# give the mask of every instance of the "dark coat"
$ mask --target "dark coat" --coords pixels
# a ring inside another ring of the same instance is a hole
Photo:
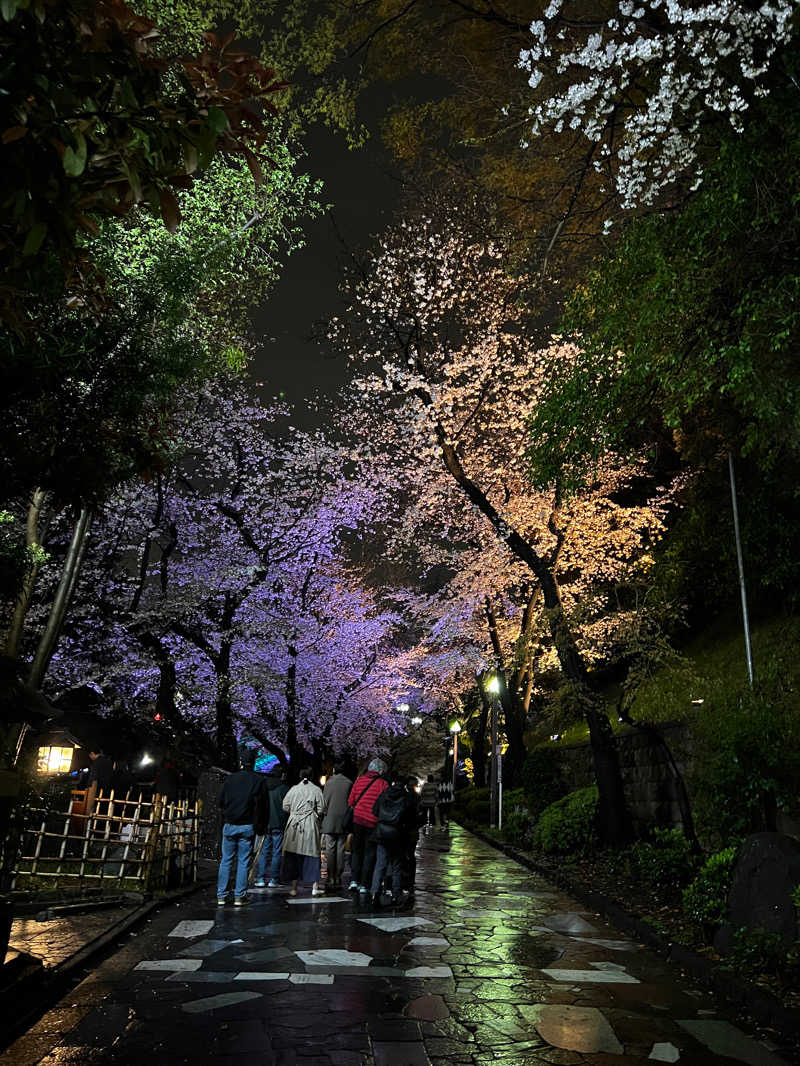
[[[322,832],[328,834],[340,834],[344,831],[342,820],[348,806],[348,797],[352,788],[352,781],[343,774],[334,774],[326,781],[323,792],[323,815]]]

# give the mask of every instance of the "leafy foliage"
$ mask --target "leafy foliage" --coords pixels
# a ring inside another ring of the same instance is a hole
[[[539,747],[528,752],[522,767],[520,782],[528,808],[537,818],[546,807],[563,795],[566,787],[562,777],[562,768],[559,752],[553,748]]]
[[[795,355],[800,338],[799,281],[795,251],[800,235],[800,112],[794,85],[762,102],[741,135],[730,133],[725,139],[701,189],[680,214],[664,213],[632,222],[611,254],[570,301],[565,326],[583,334],[584,349],[571,368],[552,366],[545,394],[531,421],[533,472],[537,483],[548,483],[557,473],[571,476],[574,485],[591,471],[593,458],[609,446],[625,451],[647,446],[678,449],[697,458],[712,456],[722,447],[736,447],[755,456],[764,468],[797,456],[800,449],[800,384]]]
[[[683,894],[683,909],[687,916],[693,921],[702,926],[720,926],[727,918],[727,898],[731,885],[737,848],[732,845],[708,858],[695,878]]]
[[[687,885],[696,869],[696,860],[692,854],[690,843],[680,829],[655,829],[650,839],[636,842],[632,849],[632,857],[642,880],[656,888],[676,892]]]
[[[594,785],[570,793],[544,809],[539,818],[533,835],[534,845],[549,853],[568,853],[586,850],[596,839],[596,830],[595,823],[598,799],[598,789]]]
[[[26,322],[17,304],[21,295],[34,289],[39,259],[51,251],[61,259],[73,290],[88,279],[88,263],[77,233],[96,231],[98,218],[117,217],[141,202],[158,211],[169,229],[174,229],[181,218],[174,190],[191,186],[194,172],[206,168],[217,151],[243,154],[256,182],[264,180],[261,164],[254,152],[268,134],[262,108],[272,109],[271,97],[282,87],[271,72],[246,53],[229,50],[229,43],[207,35],[202,53],[171,60],[158,53],[158,28],[119,0],[39,0],[31,7],[11,1],[3,5],[0,27],[0,83],[4,181],[0,230],[0,267],[5,275],[0,295],[2,315],[22,329]]]
[[[778,660],[761,666],[755,688],[735,688],[711,694],[693,723],[695,757],[692,773],[692,787],[700,835],[714,841],[723,842],[758,830],[773,829],[776,810],[793,808],[796,801],[800,756],[797,739],[800,728],[796,707],[796,696],[790,674]]]

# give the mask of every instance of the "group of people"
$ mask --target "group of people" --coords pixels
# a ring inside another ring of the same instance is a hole
[[[424,785],[421,797],[416,793],[416,777],[389,776],[386,762],[376,757],[353,782],[337,764],[321,789],[312,780],[312,768],[301,768],[298,783],[289,788],[286,775],[255,774],[252,761],[226,779],[219,796],[223,822],[222,851],[218,882],[218,905],[228,902],[230,882],[235,872],[234,905],[241,906],[249,902],[248,881],[255,877],[254,887],[278,887],[281,881],[290,883],[289,896],[296,896],[299,884],[310,884],[312,897],[344,888],[346,853],[349,841],[350,879],[348,890],[366,896],[377,907],[388,890],[394,907],[413,901],[419,828],[430,818]],[[433,807],[441,813],[448,800],[440,801],[439,787],[434,784],[436,798]],[[326,880],[323,886],[321,855],[326,855]],[[259,838],[263,841],[257,854],[254,849]]]

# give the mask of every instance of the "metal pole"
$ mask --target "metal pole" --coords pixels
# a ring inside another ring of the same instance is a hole
[[[453,762],[452,781],[453,795],[455,795],[456,785],[457,766],[458,756],[458,732],[453,732]]]
[[[754,680],[749,620],[743,562],[743,558],[738,511],[736,486],[732,453],[728,452],[728,457],[733,516],[737,554],[738,570],[743,617],[748,677],[752,688]]]
[[[497,756],[497,771],[498,793],[498,829],[502,829],[502,797],[503,793],[502,770],[502,752],[498,747]]]
[[[492,753],[490,771],[490,828],[495,828],[497,821],[497,805],[498,787],[497,764],[497,717],[499,701],[495,695],[492,702],[491,749]]]

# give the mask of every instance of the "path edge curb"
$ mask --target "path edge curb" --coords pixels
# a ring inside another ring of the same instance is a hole
[[[26,993],[36,993],[38,997],[35,1008],[15,1021],[11,1026],[0,1028],[0,1055],[48,1010],[53,1006],[64,993],[79,970],[104,956],[125,935],[154,911],[188,897],[213,883],[209,880],[199,880],[194,883],[144,902],[70,956],[48,970],[42,969],[36,980],[36,988],[26,988]],[[13,993],[13,985],[7,992]]]
[[[800,1041],[800,1013],[784,1006],[770,993],[722,971],[718,964],[677,943],[662,935],[641,917],[610,897],[563,873],[549,869],[507,843],[496,840],[478,828],[459,822],[461,827],[513,860],[538,874],[598,913],[602,914],[624,932],[633,934],[637,940],[666,957],[667,961],[681,968],[693,978],[722,997],[730,1005],[743,1009],[758,1022],[785,1035],[790,1035],[794,1041]]]

